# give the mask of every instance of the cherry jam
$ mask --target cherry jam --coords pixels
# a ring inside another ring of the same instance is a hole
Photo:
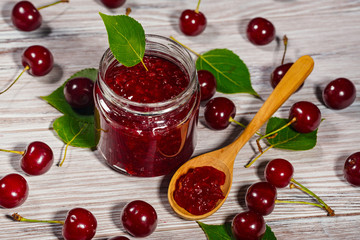
[[[95,85],[94,92],[96,107],[95,115],[96,127],[99,141],[97,147],[110,166],[119,171],[133,176],[150,177],[164,175],[172,172],[189,159],[194,151],[196,143],[196,130],[198,119],[200,97],[195,65],[187,50],[169,39],[153,35],[146,35],[146,49],[143,61],[146,67],[141,63],[131,67],[126,67],[117,62],[109,49],[105,53],[100,63],[98,78]]]
[[[220,199],[224,199],[224,195],[220,187],[225,184],[225,173],[210,166],[204,166],[202,167],[198,167],[190,170],[179,178],[176,183],[176,188],[174,192],[174,199],[178,205],[186,210],[190,213],[194,215],[201,215],[206,213],[210,211],[215,208],[217,203]]]

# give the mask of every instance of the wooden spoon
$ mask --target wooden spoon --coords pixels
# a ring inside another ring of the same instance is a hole
[[[238,138],[232,143],[220,149],[200,155],[184,163],[174,174],[169,184],[168,191],[168,201],[175,212],[182,217],[189,220],[197,220],[205,218],[211,215],[219,209],[225,201],[230,191],[232,183],[234,161],[239,151],[261,127],[277,110],[300,86],[311,72],[314,66],[314,60],[309,56],[302,56],[294,63],[254,117]],[[219,201],[214,209],[202,215],[193,215],[178,205],[174,199],[173,194],[175,190],[177,179],[191,169],[203,166],[211,166],[219,170],[224,172],[226,176],[225,183],[221,188],[224,194],[225,198]]]

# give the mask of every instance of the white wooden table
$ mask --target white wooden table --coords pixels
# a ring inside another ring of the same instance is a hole
[[[296,205],[277,205],[273,213],[266,217],[267,224],[271,227],[278,239],[359,239],[360,229],[360,188],[353,187],[344,181],[342,174],[343,165],[347,156],[360,150],[360,102],[359,96],[349,108],[338,111],[330,110],[323,105],[320,99],[321,90],[327,82],[339,77],[350,78],[360,90],[359,64],[360,0],[323,0],[225,1],[203,0],[200,9],[207,16],[208,26],[204,33],[196,37],[186,37],[178,30],[178,18],[182,10],[196,7],[196,1],[172,0],[130,0],[121,8],[111,11],[107,9],[97,0],[71,0],[70,4],[61,4],[41,11],[44,23],[40,30],[29,33],[20,32],[13,28],[10,19],[11,9],[16,1],[1,1],[0,36],[0,89],[5,88],[21,71],[21,53],[27,46],[38,44],[46,46],[53,52],[56,65],[49,75],[38,78],[26,74],[7,92],[0,96],[0,148],[23,150],[28,143],[37,140],[44,141],[53,148],[56,163],[63,157],[64,145],[52,129],[52,122],[62,114],[39,98],[52,92],[74,73],[88,67],[97,68],[101,57],[108,45],[106,31],[98,12],[110,14],[124,14],[126,6],[132,8],[131,16],[137,19],[149,33],[175,37],[180,41],[200,53],[216,48],[228,48],[240,56],[249,67],[253,88],[265,99],[272,90],[269,81],[270,72],[281,62],[283,46],[275,43],[262,47],[253,46],[245,37],[245,26],[249,19],[259,16],[269,19],[275,25],[279,39],[285,34],[290,38],[286,61],[294,61],[301,55],[309,54],[315,59],[315,68],[302,89],[291,97],[275,115],[286,118],[291,104],[301,100],[312,101],[319,107],[325,120],[319,128],[317,145],[314,149],[306,151],[290,151],[271,149],[250,169],[245,169],[243,165],[257,154],[255,137],[241,150],[235,162],[233,186],[228,199],[219,211],[202,222],[209,224],[221,224],[232,219],[235,213],[244,211],[244,197],[246,189],[249,185],[263,179],[262,169],[267,161],[279,157],[287,159],[293,163],[295,170],[294,178],[315,192],[336,211],[336,217],[328,217],[324,211],[316,207]],[[0,209],[0,239],[61,239],[61,226],[42,223],[35,224],[14,222],[5,216],[16,211],[28,218],[62,220],[69,209],[76,207],[84,207],[91,211],[99,221],[95,239],[106,239],[113,236],[124,234],[120,222],[120,211],[126,202],[137,199],[142,199],[152,204],[157,211],[159,220],[157,230],[146,239],[207,239],[195,221],[182,220],[171,209],[167,200],[167,187],[170,176],[150,178],[135,178],[122,175],[110,169],[96,151],[70,147],[63,167],[53,166],[49,172],[41,176],[25,176],[30,186],[30,193],[26,203],[15,209]],[[205,127],[201,108],[198,141],[195,154],[203,153],[231,142],[241,131],[241,127],[233,125],[222,131],[212,131]],[[247,123],[261,106],[262,102],[246,94],[227,95],[237,106],[236,120]],[[0,177],[12,172],[23,174],[19,166],[19,156],[1,152]],[[279,199],[306,200],[311,198],[297,190],[283,189],[278,191]],[[33,0],[36,6],[44,5],[52,0]],[[216,97],[225,95],[217,92]]]

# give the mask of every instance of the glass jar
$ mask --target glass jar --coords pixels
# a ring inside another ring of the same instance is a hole
[[[100,63],[98,77],[94,88],[95,110],[95,119],[98,136],[98,149],[109,165],[120,172],[135,176],[150,177],[168,174],[175,170],[190,158],[195,148],[200,97],[199,86],[195,64],[188,51],[177,43],[167,38],[155,35],[146,35],[146,41],[145,56],[167,61],[177,66],[188,80],[184,90],[169,99],[158,102],[137,102],[116,93],[114,86],[111,86],[107,78],[114,77],[115,67],[123,67],[114,57],[110,49],[105,52]],[[142,85],[138,84],[133,87],[137,90],[150,90],[156,92],[155,86],[151,85],[142,89]],[[129,77],[136,81],[140,78],[134,74]]]

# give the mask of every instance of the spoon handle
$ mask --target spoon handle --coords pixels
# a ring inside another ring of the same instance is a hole
[[[228,150],[233,150],[236,154],[248,141],[261,127],[278,109],[301,85],[311,72],[314,66],[314,61],[310,56],[306,55],[299,58],[291,67],[273,91],[260,109],[242,133],[233,143],[228,146]]]

